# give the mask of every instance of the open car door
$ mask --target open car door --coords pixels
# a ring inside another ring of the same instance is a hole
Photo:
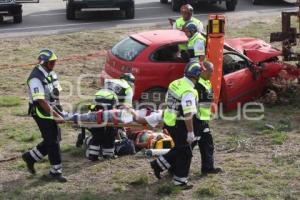
[[[252,63],[245,57],[241,55],[236,52],[224,52],[223,69],[223,76],[221,94],[221,100],[223,107],[225,111],[230,111],[236,109],[238,105],[252,100],[260,95],[262,91],[262,77],[258,74],[260,73],[255,71]]]

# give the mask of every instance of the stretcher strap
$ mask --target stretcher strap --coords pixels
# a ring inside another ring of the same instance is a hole
[[[119,123],[118,121],[118,117],[117,113],[119,113],[115,110],[112,111],[112,117],[113,123],[116,127]]]
[[[103,111],[101,110],[102,111],[98,111],[96,115],[97,117],[97,124],[102,124],[103,122]]]

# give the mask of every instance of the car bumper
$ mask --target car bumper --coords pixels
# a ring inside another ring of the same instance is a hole
[[[17,14],[21,12],[22,12],[22,5],[18,4],[1,4],[0,7],[0,15],[12,15]]]
[[[91,2],[86,1],[82,2],[70,2],[69,5],[70,6],[76,9],[83,9],[87,11],[90,10],[92,11],[98,9],[96,8],[101,8],[98,10],[115,10],[114,8],[122,9],[132,7],[134,6],[134,1],[130,1],[126,0],[125,1],[121,0],[117,1],[107,0],[105,1],[95,2],[91,1]]]

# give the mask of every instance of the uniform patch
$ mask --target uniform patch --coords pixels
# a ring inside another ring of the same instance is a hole
[[[187,107],[192,105],[192,101],[191,100],[187,100],[186,103],[186,105]]]
[[[39,93],[39,88],[37,87],[34,88],[34,93]]]
[[[204,52],[205,50],[205,42],[200,40],[198,40],[195,45],[195,51],[197,51]]]

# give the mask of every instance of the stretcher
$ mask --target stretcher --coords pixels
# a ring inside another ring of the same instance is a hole
[[[124,109],[116,109],[112,110],[102,110],[95,112],[90,112],[82,114],[69,114],[69,115],[65,117],[66,122],[73,124],[75,127],[82,128],[88,128],[113,127],[127,127],[141,129],[152,129],[153,127],[146,123],[142,124],[141,123],[137,123],[134,119],[134,117],[128,110]],[[145,117],[149,115],[149,113],[145,110],[136,110],[137,114],[141,117]]]

